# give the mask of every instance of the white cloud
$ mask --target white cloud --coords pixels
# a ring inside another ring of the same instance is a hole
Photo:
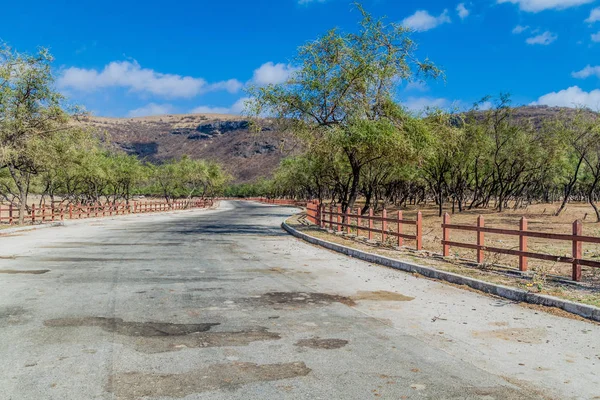
[[[591,35],[591,38],[593,42],[600,42],[600,30],[598,33],[594,34]]]
[[[513,34],[520,34],[529,29],[530,28],[529,26],[525,26],[517,25],[512,31]]]
[[[416,12],[412,15],[406,18],[402,21],[402,25],[415,31],[420,32],[427,31],[445,23],[450,23],[451,21],[448,15],[448,10],[446,9],[443,13],[436,17],[429,14],[429,12],[425,10],[420,10]]]
[[[150,103],[145,106],[129,111],[128,116],[131,117],[139,117],[168,114],[173,112],[174,108],[171,104],[162,104]]]
[[[427,82],[421,81],[413,81],[415,82],[410,82],[406,85],[405,90],[408,91],[417,91],[424,92],[429,90],[429,88],[426,83]]]
[[[551,9],[555,9],[559,10],[581,5],[591,3],[596,0],[497,0],[498,4],[507,3],[518,4],[520,9],[524,11],[537,13],[538,12]]]
[[[288,65],[281,63],[275,64],[272,62],[267,62],[254,71],[252,82],[258,85],[279,84],[286,82],[292,73],[298,70],[290,65]]]
[[[600,89],[593,90],[588,93],[577,86],[573,86],[561,91],[549,93],[540,97],[537,101],[533,102],[532,105],[545,105],[552,106],[575,107],[579,107],[581,106],[588,107],[595,110],[600,108]]]
[[[461,19],[464,19],[469,16],[470,12],[467,8],[466,8],[464,3],[459,3],[456,9],[456,10],[458,14]]]
[[[402,103],[406,108],[412,111],[420,111],[429,108],[441,108],[448,107],[451,103],[446,99],[442,98],[422,97],[409,97]]]
[[[595,66],[587,65],[586,67],[579,71],[571,73],[574,78],[583,79],[593,76],[598,76],[596,77],[600,78],[600,66]]]
[[[241,114],[244,110],[247,102],[252,100],[248,97],[243,97],[235,102],[231,107],[220,107],[204,106],[200,106],[196,107],[189,112],[199,114]]]
[[[305,5],[313,3],[323,3],[328,0],[298,0],[298,4],[303,5]]]
[[[160,73],[151,69],[143,68],[135,61],[114,61],[105,66],[102,71],[73,67],[62,70],[57,80],[58,87],[62,89],[71,89],[80,91],[89,92],[104,88],[117,87],[126,88],[135,92],[149,93],[158,96],[173,98],[190,98],[207,91],[226,90],[232,93],[238,92],[242,85],[239,81],[233,80],[208,84],[204,79],[181,75]]]
[[[532,45],[543,45],[545,46],[550,44],[557,40],[558,37],[559,36],[548,31],[545,32],[539,35],[531,37],[526,39],[526,43]]]
[[[600,7],[597,7],[592,10],[589,17],[584,21],[587,23],[592,23],[600,21]]]

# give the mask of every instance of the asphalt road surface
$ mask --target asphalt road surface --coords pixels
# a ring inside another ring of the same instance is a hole
[[[600,395],[600,327],[591,323],[559,317],[502,300],[356,260],[315,247],[292,238],[280,229],[280,222],[297,210],[243,202],[223,202],[220,209],[106,219],[0,237],[0,399],[188,399],[590,399]]]

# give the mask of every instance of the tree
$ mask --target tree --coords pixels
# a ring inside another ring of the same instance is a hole
[[[41,49],[35,56],[15,52],[3,45],[0,49],[0,170],[6,170],[9,181],[2,185],[2,196],[12,203],[17,203],[19,210],[19,223],[23,223],[27,207],[27,201],[33,177],[41,171],[39,157],[45,150],[45,142],[57,133],[72,128],[68,123],[70,115],[62,105],[63,97],[53,89],[53,77],[51,71],[52,57],[46,49]]]
[[[341,33],[334,29],[300,48],[295,63],[299,68],[285,83],[252,88],[249,93],[256,99],[250,106],[250,112],[255,115],[270,114],[282,121],[287,121],[289,129],[298,137],[303,139],[309,151],[320,147],[332,152],[341,151],[350,169],[347,190],[342,190],[342,208],[354,206],[360,187],[361,172],[364,167],[385,157],[403,157],[411,154],[411,138],[402,129],[407,116],[394,101],[396,90],[399,82],[410,81],[420,76],[438,78],[442,73],[428,60],[420,61],[415,56],[416,45],[410,38],[410,31],[398,24],[385,24],[383,20],[374,20],[359,4],[354,3],[362,16],[359,33]]]

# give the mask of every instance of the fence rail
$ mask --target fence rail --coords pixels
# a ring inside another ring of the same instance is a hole
[[[485,226],[483,217],[478,217],[476,226],[450,224],[450,216],[447,212],[443,217],[442,230],[442,239],[443,253],[445,257],[449,256],[451,246],[476,250],[478,264],[484,263],[484,253],[487,252],[519,256],[519,271],[527,271],[529,258],[572,264],[572,280],[581,281],[581,266],[587,266],[600,269],[600,262],[596,261],[583,259],[583,243],[600,243],[600,237],[583,236],[583,224],[578,220],[573,223],[572,234],[559,234],[542,232],[528,231],[528,222],[525,217],[521,218],[518,230],[491,228]],[[532,252],[528,252],[527,241],[529,237],[572,242],[572,257],[558,256]],[[500,248],[485,246],[485,233],[515,236],[519,236],[519,250]],[[454,242],[450,240],[450,234],[452,230],[459,230],[476,232],[477,244]]]
[[[195,199],[190,200],[180,200],[168,202],[164,201],[139,201],[98,204],[66,204],[55,206],[42,204],[37,206],[33,204],[29,206],[23,222],[33,224],[51,222],[59,220],[72,219],[78,219],[119,215],[147,213],[168,211],[195,208],[204,208],[212,206],[213,200]],[[19,209],[11,205],[0,205],[0,224],[7,224],[12,225],[17,223],[19,219]]]
[[[419,211],[415,220],[408,220],[403,218],[402,211],[398,211],[395,217],[388,217],[386,208],[380,216],[374,214],[374,210],[370,208],[367,215],[362,215],[358,208],[354,214],[348,208],[344,214],[340,207],[326,206],[313,201],[307,204],[307,214],[309,221],[324,228],[329,226],[330,231],[336,228],[337,232],[341,232],[345,229],[347,234],[351,234],[354,229],[357,237],[366,231],[368,240],[373,241],[376,234],[380,239],[381,243],[385,243],[389,236],[396,237],[398,247],[404,246],[404,239],[415,241],[415,248],[422,251],[422,215]],[[404,233],[404,225],[414,226],[414,234],[410,234]]]
[[[288,199],[276,199],[260,197],[256,197],[252,198],[244,198],[243,200],[255,201],[258,202],[266,204],[284,205],[293,206],[297,206],[304,207],[307,203],[304,201],[299,201]]]

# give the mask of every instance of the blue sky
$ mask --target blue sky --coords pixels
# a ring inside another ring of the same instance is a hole
[[[245,96],[244,88],[250,81],[260,84],[283,81],[292,67],[289,63],[299,46],[334,27],[347,31],[356,29],[359,16],[348,0],[278,0],[164,1],[150,0],[139,2],[106,0],[102,2],[31,0],[27,2],[8,2],[3,5],[3,22],[0,28],[0,39],[19,51],[32,53],[39,46],[49,47],[56,59],[57,86],[75,103],[83,105],[96,115],[120,117],[170,113],[206,112],[239,112]],[[427,106],[464,107],[485,96],[505,92],[512,93],[515,104],[584,105],[600,110],[600,0],[365,0],[362,5],[375,16],[386,16],[390,22],[400,22],[415,30],[413,38],[419,45],[418,56],[430,58],[446,72],[447,81],[412,84],[402,88],[398,97],[408,108],[417,109]]]

